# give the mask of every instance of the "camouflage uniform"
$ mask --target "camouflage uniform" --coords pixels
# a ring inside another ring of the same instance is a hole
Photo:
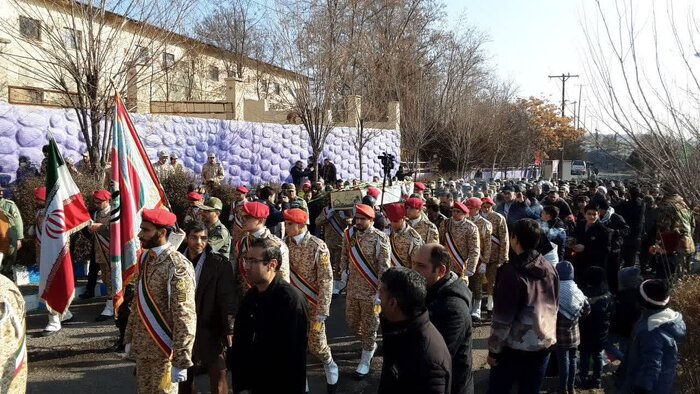
[[[199,216],[199,214],[201,211],[200,207],[195,205],[191,205],[186,208],[183,220],[183,227],[185,227],[191,222],[198,220]]]
[[[8,232],[5,234],[0,234],[0,251],[5,255],[2,266],[2,272],[9,273],[11,272],[11,267],[14,263],[17,251],[16,246],[18,240],[22,240],[24,237],[24,231],[22,218],[18,209],[14,202],[4,198],[0,198],[0,213],[4,214],[9,224]]]
[[[497,272],[498,268],[508,260],[509,246],[509,235],[506,220],[504,216],[492,210],[485,218],[492,224],[491,245],[491,250],[489,258],[489,262],[486,273],[487,282],[486,289],[488,295],[492,295]]]
[[[333,288],[332,273],[328,248],[323,241],[307,232],[296,238],[286,237],[285,241],[289,251],[289,259],[290,269],[297,273],[301,278],[316,289],[318,296],[318,303],[309,302],[309,316],[310,326],[308,342],[309,352],[320,359],[325,365],[332,361],[331,351],[327,343],[325,323],[317,320],[318,316],[328,317],[330,313],[330,306]],[[304,294],[304,292],[293,279],[291,284],[296,287]]]
[[[224,170],[222,164],[218,162],[214,164],[207,162],[202,167],[201,175],[202,179],[205,183],[209,181],[213,181],[218,186],[224,179]]]
[[[104,224],[103,225],[100,231],[94,234],[95,238],[93,244],[95,259],[99,266],[102,280],[107,288],[107,293],[110,298],[113,294],[111,271],[109,243],[110,241],[110,210],[109,206],[106,210],[98,211],[94,213],[94,223]]]
[[[237,244],[232,249],[230,255],[230,261],[232,262],[235,286],[236,298],[235,312],[238,312],[238,307],[245,293],[251,286],[247,280],[243,265],[243,258],[245,258],[245,253],[238,253],[244,249],[243,245],[247,245],[249,240],[260,238],[268,238],[274,241],[280,246],[282,259],[278,274],[285,282],[290,282],[289,263],[289,251],[285,243],[279,238],[270,232],[269,228],[264,228],[256,234],[250,233],[245,234]]]
[[[167,178],[173,174],[175,170],[173,166],[168,162],[162,164],[159,162],[157,162],[153,164],[153,169],[159,180],[163,180]]]
[[[43,229],[43,222],[45,218],[46,208],[41,208],[37,210],[35,217],[35,223],[29,231],[29,234],[34,237],[35,255],[35,262],[40,265],[41,247],[41,237]]]
[[[315,221],[316,226],[322,226],[325,242],[329,249],[333,271],[333,278],[337,281],[341,280],[342,272],[340,268],[340,264],[343,251],[343,235],[337,232],[330,223],[324,212],[321,212]],[[345,220],[340,217],[339,211],[333,209],[331,214],[332,214],[336,221],[340,224],[341,228],[345,228]]]
[[[9,279],[0,274],[0,309],[2,313],[0,321],[0,352],[0,393],[7,394],[25,394],[27,377],[26,329],[25,314],[25,305],[23,297],[16,285]]]
[[[396,252],[396,256],[391,257],[392,266],[395,266],[394,257],[399,258],[399,263],[408,268],[412,268],[412,259],[414,254],[424,243],[421,237],[417,231],[406,223],[405,223],[404,228],[397,232],[392,229],[389,238],[392,251],[392,255]]]
[[[231,208],[229,216],[229,221],[231,224],[230,237],[231,235],[231,245],[235,245],[238,243],[245,233],[242,228],[242,223],[240,220],[243,204],[248,201],[244,199],[245,200],[239,201],[232,201]]]
[[[485,276],[485,272],[481,273],[479,268],[482,264],[485,270],[488,266],[491,250],[492,225],[488,220],[477,214],[478,215],[468,218],[478,227],[479,241],[479,260],[473,276],[469,283],[470,291],[471,289],[473,295],[472,310],[472,314],[480,316],[481,301],[483,297],[482,293],[484,280]]]
[[[228,230],[226,228],[218,219],[208,230],[208,244],[211,245],[213,251],[222,255],[227,259],[229,258],[231,247],[231,237]]]
[[[437,226],[430,221],[425,215],[421,215],[421,217],[413,220],[409,220],[410,225],[416,230],[426,244],[439,243],[439,234]]]
[[[379,324],[378,311],[375,310],[375,301],[377,297],[378,289],[370,285],[354,267],[349,267],[350,262],[349,255],[351,245],[344,241],[342,250],[341,271],[349,270],[347,289],[346,318],[349,327],[360,340],[364,351],[374,351],[377,331]],[[387,235],[373,227],[363,231],[356,230],[356,240],[372,267],[379,277],[390,267],[390,243]]]
[[[465,280],[469,284],[469,277],[475,273],[479,259],[480,252],[478,227],[472,222],[466,219],[456,223],[453,219],[449,219],[442,222],[440,229],[441,244],[449,249],[447,245],[446,236],[447,230],[451,225],[451,234],[457,248],[461,255],[465,260],[465,266],[463,270],[460,266],[458,262],[452,259],[450,269]]]
[[[171,367],[186,369],[193,365],[191,358],[196,328],[195,283],[193,266],[185,257],[168,244],[156,258],[150,257],[149,251],[145,251],[138,278],[136,282],[137,294],[132,304],[130,316],[125,335],[125,343],[131,344],[130,356],[136,360],[137,392],[146,394],[157,393],[178,393],[178,384],[172,383],[169,371]],[[144,280],[157,307],[164,317],[166,324],[172,329],[172,345],[173,353],[170,359],[164,356],[163,352],[150,335],[137,309],[137,302],[140,282]]]

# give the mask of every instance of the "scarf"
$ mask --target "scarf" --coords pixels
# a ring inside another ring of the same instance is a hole
[[[566,280],[564,281],[560,281],[559,306],[559,312],[565,317],[570,320],[577,320],[581,313],[586,297],[578,287],[573,280]]]

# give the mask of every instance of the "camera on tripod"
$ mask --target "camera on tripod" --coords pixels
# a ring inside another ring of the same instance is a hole
[[[394,169],[394,166],[395,156],[386,152],[382,152],[384,153],[377,158],[381,160],[383,171],[387,174],[388,174],[390,170]]]

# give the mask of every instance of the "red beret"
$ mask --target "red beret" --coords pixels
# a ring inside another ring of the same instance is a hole
[[[199,201],[203,200],[203,196],[199,193],[193,191],[188,193],[187,196],[188,201]]]
[[[414,185],[414,189],[417,189],[422,191],[426,189],[426,187],[424,183],[420,182],[415,182]]]
[[[259,202],[246,202],[243,206],[242,211],[249,216],[258,219],[266,219],[269,215],[270,211],[268,206],[266,204]]]
[[[177,220],[176,215],[164,209],[158,208],[153,209],[143,209],[142,220],[151,223],[158,227],[174,227]]]
[[[307,181],[309,180],[305,181],[302,185],[303,190],[304,189],[309,188],[309,190],[312,186],[312,185],[311,181]]]
[[[454,203],[453,207],[455,207],[459,209],[465,213],[469,213],[469,209],[463,203],[458,201],[454,201]]]
[[[482,204],[486,203],[487,204],[491,204],[489,205],[494,206],[496,205],[491,197],[486,197],[482,198]]]
[[[47,190],[45,186],[40,186],[42,187],[35,188],[34,191],[34,196],[36,200],[41,201],[46,201]]]
[[[408,207],[419,210],[423,208],[424,204],[424,200],[417,198],[413,197],[415,198],[409,198],[405,201],[405,205]]]
[[[376,199],[379,196],[380,190],[374,187],[370,187],[368,188],[367,189],[366,194]]]
[[[398,203],[394,203],[385,206],[384,208],[386,213],[386,215],[391,222],[398,222],[402,220],[405,216],[405,209],[403,204]]]
[[[245,186],[240,186],[235,189],[235,190],[240,193],[244,194],[248,194],[249,193],[249,189]]]
[[[470,209],[476,208],[480,208],[482,204],[482,200],[476,197],[470,197],[466,202],[466,206]]]
[[[359,204],[355,205],[356,214],[362,215],[370,219],[375,219],[375,212],[373,208],[368,205],[364,204]]]
[[[287,221],[298,224],[306,224],[308,219],[308,214],[304,210],[297,208],[288,209],[283,212],[284,220]]]
[[[111,198],[111,193],[107,190],[104,189],[93,192],[93,196],[94,198],[99,201],[109,201]]]

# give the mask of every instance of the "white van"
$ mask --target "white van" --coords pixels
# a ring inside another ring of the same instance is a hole
[[[571,163],[571,175],[586,175],[586,162],[582,160],[573,160]]]

